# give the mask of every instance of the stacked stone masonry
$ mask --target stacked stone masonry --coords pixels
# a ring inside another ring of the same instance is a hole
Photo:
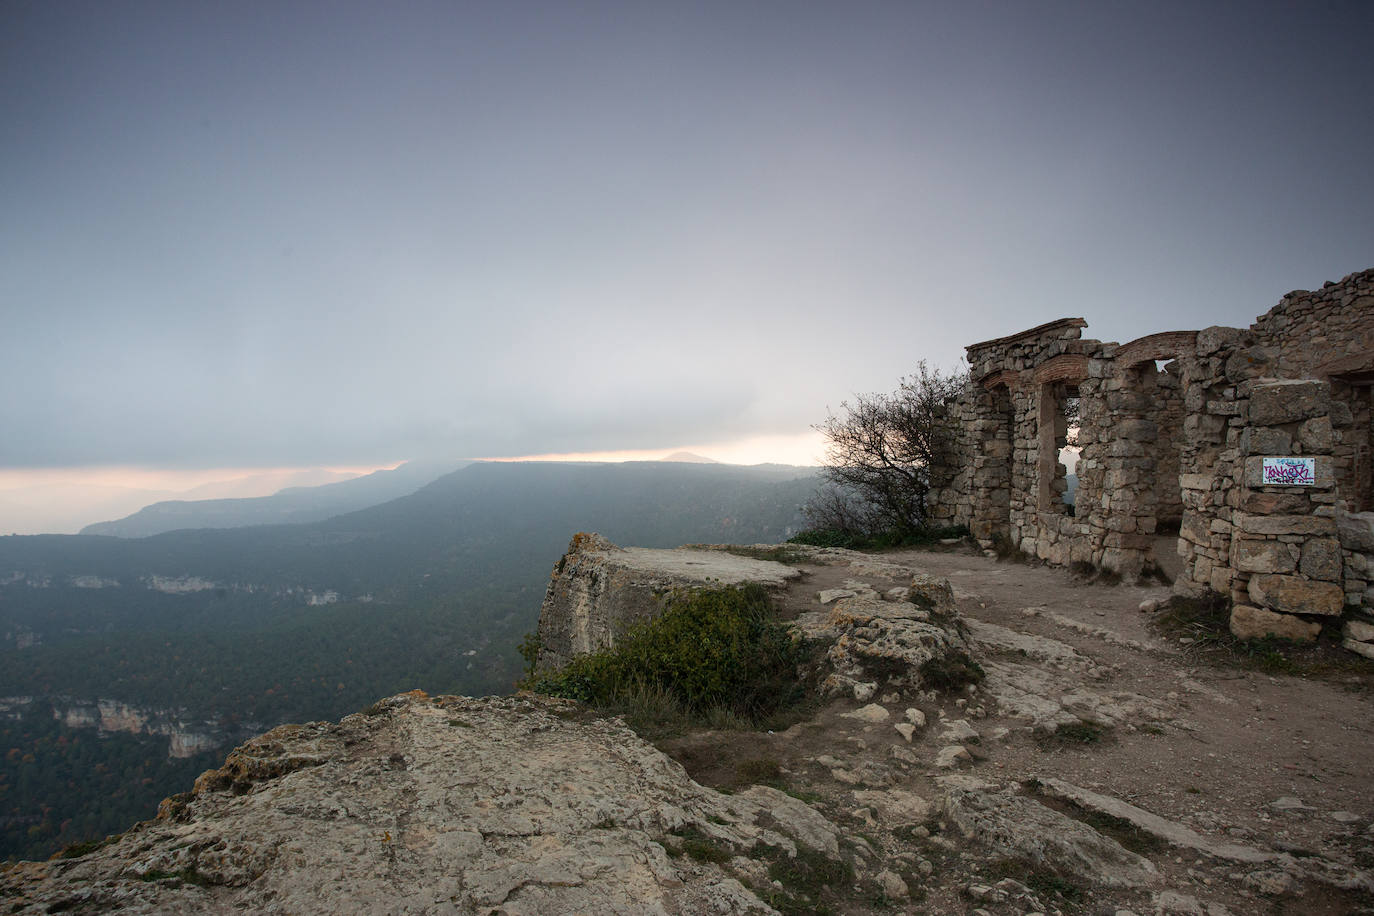
[[[1180,594],[1220,593],[1232,600],[1232,630],[1245,637],[1313,638],[1325,627],[1339,630],[1348,648],[1374,658],[1374,484],[1371,480],[1371,388],[1374,384],[1374,275],[1372,268],[1312,291],[1293,291],[1247,329],[1221,327],[1153,334],[1123,345],[1081,338],[1084,320],[1070,317],[966,348],[971,382],[951,408],[958,459],[932,479],[931,516],[936,523],[967,524],[985,550],[1008,546],[1054,564],[1091,566],[1133,581],[1169,571]],[[1076,425],[1078,492],[1069,504],[1064,450]]]

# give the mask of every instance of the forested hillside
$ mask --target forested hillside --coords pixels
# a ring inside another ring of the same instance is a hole
[[[407,495],[443,475],[470,462],[408,462],[393,469],[382,470],[357,478],[319,486],[289,487],[269,496],[246,498],[170,500],[153,503],[124,518],[87,525],[80,534],[138,538],[181,529],[242,527],[252,525],[308,523],[359,510]]]
[[[618,543],[669,547],[692,541],[777,542],[801,527],[800,507],[816,487],[810,469],[655,463],[610,465],[474,464],[437,480],[412,495],[368,509],[310,524],[170,532],[142,539],[83,536],[2,537],[0,547],[0,696],[99,698],[181,712],[190,720],[212,722],[228,743],[284,721],[335,718],[403,689],[479,694],[507,692],[519,670],[518,639],[534,627],[550,569],[577,530],[596,530]],[[148,751],[128,774],[153,788],[106,805],[107,786],[74,770],[57,797],[48,796],[55,781],[31,779],[24,767],[51,767],[68,749],[90,760],[92,744],[13,717],[0,753],[15,758],[0,773],[0,855],[32,856],[153,813],[145,799],[182,790],[182,766],[152,767],[146,761],[167,754],[167,737],[125,736]],[[93,805],[111,813],[97,829],[79,815]]]

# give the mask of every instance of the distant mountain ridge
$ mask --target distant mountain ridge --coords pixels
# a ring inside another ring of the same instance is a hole
[[[395,468],[324,485],[288,487],[265,497],[192,500],[167,500],[151,504],[124,518],[91,524],[81,529],[80,534],[140,538],[182,529],[233,528],[256,525],[308,523],[360,510],[411,494],[443,475],[463,467],[470,462],[450,461],[446,462],[408,462]]]
[[[667,462],[715,464],[722,463],[711,458],[687,451],[676,451],[660,460]]]

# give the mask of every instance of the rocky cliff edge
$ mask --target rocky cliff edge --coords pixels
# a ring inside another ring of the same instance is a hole
[[[830,855],[838,853],[838,832],[832,823],[801,801],[762,785],[728,796],[692,782],[681,767],[614,720],[588,718],[571,702],[528,697],[485,698],[428,697],[418,691],[393,697],[335,723],[280,726],[233,751],[222,768],[204,773],[191,792],[165,800],[156,820],[141,823],[108,845],[74,859],[5,866],[0,886],[9,913],[150,913],[310,912],[535,914],[542,913],[772,913],[733,876],[730,856],[767,848],[784,857],[802,848]]]

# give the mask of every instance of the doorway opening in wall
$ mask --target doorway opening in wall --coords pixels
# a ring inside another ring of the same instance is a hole
[[[1340,406],[1332,412],[1332,416],[1349,413],[1349,423],[1343,417],[1335,424],[1338,437],[1332,456],[1332,465],[1338,492],[1349,513],[1360,513],[1374,511],[1374,462],[1370,462],[1374,444],[1374,390],[1370,380],[1347,376],[1333,376],[1331,392],[1333,407]]]
[[[1067,515],[1076,515],[1076,499],[1078,487],[1077,465],[1081,452],[1080,436],[1081,422],[1080,408],[1081,404],[1077,386],[1066,386],[1061,406],[1065,422],[1064,444],[1058,451],[1058,462],[1064,470],[1065,491],[1061,499],[1066,506]]]
[[[1140,387],[1154,405],[1153,420],[1157,431],[1150,457],[1153,461],[1154,542],[1151,557],[1156,567],[1172,582],[1182,571],[1182,561],[1178,553],[1178,540],[1183,514],[1182,491],[1180,481],[1183,434],[1184,404],[1180,365],[1174,360],[1143,363],[1139,370],[1141,374]]]
[[[1039,417],[1039,507],[1041,511],[1069,515],[1074,515],[1078,479],[1071,469],[1076,469],[1078,454],[1079,406],[1079,388],[1076,383],[1059,381],[1044,385],[1041,390]]]

